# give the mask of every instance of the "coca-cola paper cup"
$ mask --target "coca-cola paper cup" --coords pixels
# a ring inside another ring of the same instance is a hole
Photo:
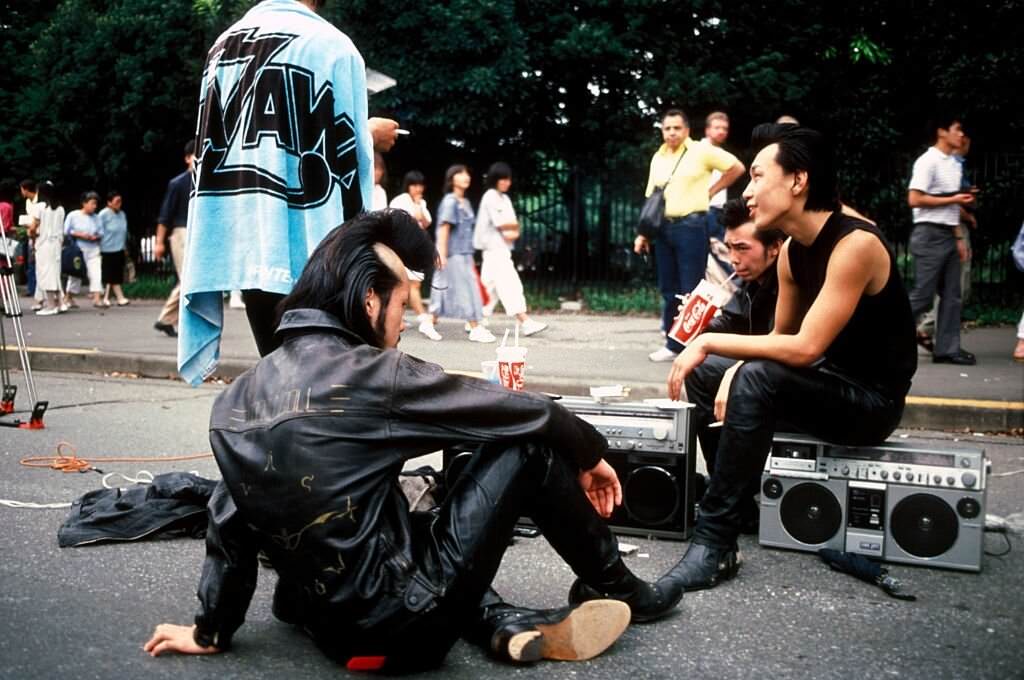
[[[505,387],[515,391],[520,391],[524,390],[525,358],[527,350],[525,347],[505,346],[496,349],[499,382]]]
[[[726,302],[730,296],[728,292],[720,287],[710,283],[706,279],[702,279],[692,293],[685,298],[682,307],[669,332],[669,336],[681,344],[686,345],[704,329],[713,317],[720,306]]]

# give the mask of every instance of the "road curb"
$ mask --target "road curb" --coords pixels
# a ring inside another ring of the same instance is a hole
[[[1024,427],[1024,402],[985,400],[964,400],[934,397],[909,396],[900,425],[903,428],[1003,432]],[[110,352],[95,350],[37,350],[29,349],[32,370],[101,374],[130,374],[140,377],[179,380],[175,359],[166,356]],[[537,376],[530,379],[527,385],[534,391],[571,395],[588,395],[591,384],[583,384],[574,379]],[[239,359],[223,359],[212,378],[234,379],[250,368],[255,362]],[[665,383],[640,382],[629,384],[631,399],[659,398],[665,396]],[[7,349],[8,367],[21,368],[16,351]],[[599,379],[593,385],[603,384]]]

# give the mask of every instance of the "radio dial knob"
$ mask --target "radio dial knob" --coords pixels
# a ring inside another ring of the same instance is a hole
[[[947,484],[951,485],[951,486],[955,484],[956,482],[955,478],[952,476],[948,476],[946,479]]]
[[[972,472],[966,472],[962,474],[961,479],[962,482],[965,487],[973,487],[977,483],[977,479],[976,475]]]
[[[912,473],[908,472],[907,474],[906,472],[906,481],[911,482],[912,482],[914,478]]]
[[[842,470],[842,474],[845,476],[849,475],[850,470],[848,466],[844,466]]]
[[[886,470],[881,470],[880,472],[880,476],[883,480],[888,478],[888,471]]]
[[[634,449],[636,446],[636,442],[632,440],[627,440],[625,443],[625,448],[628,449]]]
[[[902,476],[900,472],[898,471],[894,471],[893,474],[893,479],[897,481],[900,481]]]
[[[659,427],[655,427],[653,431],[653,437],[657,440],[661,441],[665,440],[668,436],[668,429]]]
[[[942,479],[941,475],[933,475],[933,480],[935,484],[940,484],[942,483]]]

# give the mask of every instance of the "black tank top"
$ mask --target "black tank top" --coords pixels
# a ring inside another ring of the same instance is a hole
[[[891,398],[901,401],[908,391],[917,366],[916,331],[908,297],[899,275],[892,249],[876,226],[837,211],[831,215],[811,245],[805,247],[791,238],[789,245],[789,262],[793,277],[798,288],[802,311],[806,311],[817,297],[825,281],[829,259],[837,243],[847,235],[858,229],[871,233],[883,243],[889,255],[890,269],[889,278],[882,290],[874,295],[862,294],[852,316],[825,352],[825,359],[830,366],[860,383],[875,387]]]

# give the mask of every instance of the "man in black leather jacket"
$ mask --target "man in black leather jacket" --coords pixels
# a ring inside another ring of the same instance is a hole
[[[278,573],[273,614],[303,627],[329,656],[363,669],[368,664],[399,672],[437,667],[461,633],[487,647],[500,658],[522,662],[542,658],[583,659],[600,653],[618,637],[630,620],[650,620],[670,612],[682,595],[682,589],[658,587],[634,577],[619,557],[616,540],[598,514],[608,516],[621,499],[621,487],[613,469],[602,458],[608,443],[595,429],[548,398],[453,374],[397,351],[409,286],[406,268],[428,272],[434,264],[435,248],[415,222],[402,211],[383,211],[358,217],[329,234],[310,258],[294,290],[281,304],[280,346],[218,396],[211,414],[211,444],[223,477],[210,503],[207,555],[198,592],[201,605],[193,627],[162,624],[144,647],[149,652],[210,653],[228,648],[245,615],[257,581],[257,553],[264,550]],[[577,603],[601,595],[600,601],[558,610],[525,610],[507,605],[489,587],[519,516],[530,515],[551,544],[579,576],[572,598]],[[467,440],[483,443],[436,512],[412,514],[396,480],[405,461]]]
[[[725,231],[725,241],[733,268],[742,283],[729,301],[704,329],[703,333],[726,333],[748,335],[765,335],[772,331],[778,291],[776,263],[785,235],[776,229],[756,230],[744,199],[732,199],[724,205],[721,216]],[[695,404],[694,421],[709,475],[714,471],[720,430],[710,425],[719,421],[715,413],[715,396],[724,399],[726,395],[716,395],[725,371],[737,362],[720,356],[713,356],[696,368],[687,386],[698,385],[700,389],[688,388],[687,396]],[[759,480],[753,480],[741,508],[744,533],[757,533],[759,510],[754,498],[759,490]]]

